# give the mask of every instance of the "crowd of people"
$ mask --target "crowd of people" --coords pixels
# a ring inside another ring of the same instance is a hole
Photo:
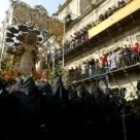
[[[105,20],[118,10],[126,5],[132,1],[133,0],[119,0],[116,5],[113,6],[108,8],[105,12],[99,15],[98,19],[90,23],[78,31],[76,32],[72,35],[70,35],[69,40],[68,38],[65,42],[65,52],[66,54],[80,45],[84,42],[88,40],[88,30],[94,27]],[[70,22],[72,22],[72,20],[67,20]]]
[[[104,73],[114,71],[112,70],[117,70],[126,67],[128,67],[140,62],[140,44],[137,42],[133,44],[131,45],[133,46],[125,44],[124,45],[123,47],[119,47],[114,50],[111,52],[106,53],[104,52],[103,51],[102,56],[98,57],[100,58],[95,60],[94,58],[93,58],[89,60],[83,62],[80,66],[76,66],[75,68],[71,67],[67,72],[68,72],[68,81],[70,82],[77,81],[82,79],[91,77],[96,76],[97,76]]]
[[[138,92],[137,93],[138,99],[133,103],[133,107],[124,100],[125,90],[120,90],[120,94],[114,94],[112,90],[106,87],[106,90],[103,92],[99,87],[97,83],[93,81],[91,89],[91,92],[88,92],[83,84],[75,84],[71,85],[67,88],[64,87],[62,82],[61,77],[57,77],[52,84],[45,82],[41,81],[37,83],[33,79],[32,77],[28,77],[24,78],[18,78],[15,84],[11,84],[7,83],[2,79],[0,79],[0,109],[1,113],[0,118],[0,129],[1,133],[0,138],[2,140],[23,140],[27,139],[48,140],[56,138],[58,139],[77,138],[101,140],[101,139],[116,140],[140,140],[140,100],[139,96],[140,90],[140,81],[138,81],[137,88]]]

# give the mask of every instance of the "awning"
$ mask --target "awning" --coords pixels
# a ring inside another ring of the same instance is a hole
[[[121,20],[125,18],[136,11],[140,9],[140,0],[134,0],[127,5],[116,12],[111,16],[107,19],[99,24],[88,31],[88,35],[89,39],[90,39],[100,33],[113,25]]]

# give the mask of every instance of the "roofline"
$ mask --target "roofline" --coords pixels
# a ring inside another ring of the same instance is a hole
[[[58,10],[56,13],[57,16],[69,3],[73,0],[67,0]]]

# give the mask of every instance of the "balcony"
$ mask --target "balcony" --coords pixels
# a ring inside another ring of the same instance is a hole
[[[103,45],[109,41],[112,40],[117,37],[121,34],[122,36],[123,34],[125,35],[127,31],[137,27],[139,28],[140,22],[140,17],[139,19],[140,11],[140,1],[138,0],[133,0],[133,1],[121,9],[120,9],[107,19],[91,29],[91,30],[88,31],[88,39],[80,43],[75,47],[71,49],[68,51],[67,52],[65,48],[65,63],[69,63],[70,61],[76,57],[94,50],[95,46],[97,48],[98,46]],[[122,14],[123,13],[125,14]],[[114,20],[111,20],[112,19]]]
[[[66,31],[69,31],[72,27],[73,29],[73,26],[79,22],[90,13],[95,9],[97,9],[101,4],[105,2],[105,0],[96,0],[94,3],[94,0],[93,0],[92,4],[87,8],[83,11],[85,12],[82,12],[80,16],[79,16],[70,23],[68,27],[67,25]],[[84,4],[84,6],[85,6],[85,5]]]
[[[106,67],[101,67],[96,63],[93,65],[91,66],[90,64],[90,69],[88,66],[87,69],[83,70],[79,69],[75,70],[72,71],[74,72],[70,72],[69,76],[67,78],[69,83],[75,83],[86,82],[90,81],[94,79],[95,80],[103,79],[107,76],[111,78],[114,78],[114,76],[122,75],[122,74],[126,76],[129,76],[129,73],[134,72],[136,73],[136,70],[138,74],[140,72],[139,68],[140,70],[140,54],[138,54],[138,59],[131,58],[129,62],[128,60],[127,63],[125,63],[118,68],[111,70],[109,69],[111,68],[104,66]]]
[[[140,0],[133,0],[133,1],[129,3],[129,4],[117,11],[111,16],[107,19],[99,24],[88,31],[88,35],[89,39],[90,39],[102,32],[115,24],[119,22],[125,18],[132,14],[140,9]]]

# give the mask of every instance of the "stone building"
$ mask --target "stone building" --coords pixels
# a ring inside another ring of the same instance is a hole
[[[139,62],[140,32],[140,28],[139,24],[140,22],[139,18],[140,10],[140,0],[67,0],[60,8],[57,13],[58,18],[63,21],[65,30],[64,35],[64,63],[66,71],[70,72],[70,76],[69,82],[84,82],[89,87],[91,78],[98,80],[107,77],[108,84],[113,90],[117,92],[121,88],[125,88],[127,93],[131,94],[135,94],[137,81],[139,80],[140,75],[139,66],[140,66]],[[94,65],[98,65],[99,71],[95,73],[95,69],[91,68],[90,60],[94,61]],[[79,73],[75,72],[79,69]],[[83,75],[82,71],[86,71]],[[98,82],[103,86],[102,82]],[[88,64],[88,67],[83,66]]]
[[[7,10],[6,14],[4,24],[1,31],[2,37],[1,36],[3,44],[2,45],[2,50],[4,51],[6,50],[7,52],[7,45],[9,42],[7,44],[5,43],[4,43],[7,38],[7,33],[12,26],[15,29],[19,29],[18,27],[19,25],[23,25],[28,27],[32,27],[40,32],[40,36],[39,36],[41,40],[38,44],[37,42],[37,47],[36,52],[37,50],[37,54],[36,56],[34,55],[37,60],[35,64],[36,64],[36,70],[42,71],[45,70],[46,72],[48,61],[48,56],[47,56],[51,48],[52,50],[55,45],[56,49],[58,45],[61,46],[62,39],[63,29],[62,23],[57,19],[48,15],[47,10],[41,5],[37,5],[33,7],[32,7],[24,2],[23,2],[19,0],[10,0],[8,12]],[[14,49],[15,45],[12,41],[11,45]],[[16,67],[17,68],[21,62],[20,62],[15,65]],[[1,59],[3,59],[3,53],[1,53]],[[17,35],[17,34],[14,36],[18,36],[21,32]],[[12,37],[11,37],[12,39],[14,38]],[[16,40],[17,41],[15,38],[14,41]]]

